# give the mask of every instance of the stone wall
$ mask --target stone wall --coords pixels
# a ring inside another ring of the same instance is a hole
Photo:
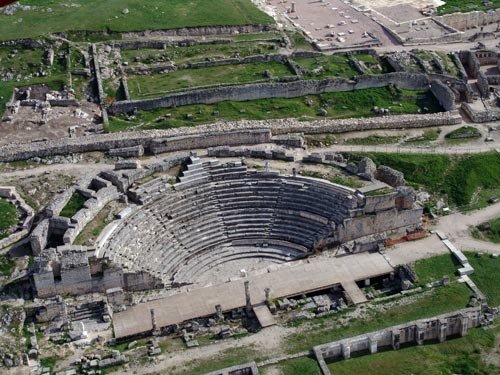
[[[500,120],[500,112],[494,111],[490,111],[486,110],[482,111],[477,111],[472,108],[468,103],[463,103],[461,107],[466,114],[470,117],[472,121],[476,123],[480,123],[496,121]]]
[[[132,39],[135,37],[150,37],[154,38],[158,36],[199,36],[233,34],[269,32],[275,29],[272,25],[237,25],[233,26],[214,26],[194,27],[190,27],[174,29],[147,31],[123,33],[123,39]]]
[[[340,92],[371,88],[383,87],[394,85],[402,89],[417,90],[428,89],[429,82],[425,74],[397,72],[380,75],[355,77],[354,81],[343,78],[332,78],[321,80],[299,80],[292,82],[267,82],[251,84],[215,87],[174,93],[158,98],[139,100],[121,101],[113,103],[109,108],[109,112],[113,114],[126,113],[136,110],[151,110],[161,108],[169,108],[186,105],[199,104],[211,104],[226,101],[243,101],[270,98],[290,98],[329,92]]]
[[[467,13],[454,13],[437,17],[440,21],[458,30],[462,31],[470,29],[495,23],[500,21],[500,10],[492,10],[487,12],[480,11],[476,11]]]
[[[489,92],[489,82],[487,77],[484,72],[480,71],[478,74],[477,79],[477,84],[476,82],[479,91],[482,98],[488,98],[490,93]]]
[[[19,222],[15,231],[7,237],[0,240],[0,249],[7,247],[19,241],[28,235],[33,223],[34,217],[34,212],[32,208],[28,206],[22,197],[16,191],[15,187],[8,186],[6,187],[0,187],[0,197],[1,197],[11,202],[16,208],[19,215]]]
[[[455,96],[451,89],[445,84],[439,80],[433,80],[431,83],[431,91],[436,98],[439,102],[442,107],[447,111],[451,111],[456,109],[455,100]]]
[[[360,354],[367,353],[372,354],[376,353],[381,349],[389,349],[397,350],[404,344],[422,345],[426,342],[436,341],[441,342],[445,341],[448,337],[461,336],[465,336],[469,328],[478,327],[482,321],[481,307],[474,307],[461,310],[427,319],[418,320],[387,328],[382,330],[361,335],[314,347],[313,350],[324,375],[331,374],[325,362],[330,361],[347,359],[356,354]]]
[[[479,73],[480,68],[480,64],[479,60],[476,55],[476,54],[470,51],[466,50],[467,51],[460,51],[459,53],[459,57],[466,71],[469,78],[476,78],[478,73]]]
[[[180,150],[184,147],[197,148],[215,147],[224,144],[222,140],[232,139],[228,145],[256,144],[270,141],[271,134],[263,136],[262,129],[270,130],[273,135],[292,133],[340,133],[350,131],[356,131],[380,129],[397,129],[452,125],[461,123],[461,117],[457,111],[430,114],[387,116],[380,117],[336,120],[326,119],[311,121],[299,121],[294,119],[252,121],[246,120],[236,122],[219,122],[212,124],[163,130],[138,131],[93,135],[32,143],[12,144],[0,146],[0,161],[4,162],[56,155],[97,151],[107,152],[112,149],[142,145],[149,153],[158,146],[173,150]],[[217,139],[217,134],[224,136]],[[151,147],[154,139],[155,146]],[[182,135],[190,139],[183,139]]]

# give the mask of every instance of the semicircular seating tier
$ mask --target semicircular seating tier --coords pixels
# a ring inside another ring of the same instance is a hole
[[[276,172],[249,170],[239,162],[221,165],[218,160],[204,161],[193,156],[179,183],[171,185],[162,177],[139,186],[131,192],[132,198],[143,205],[121,221],[100,250],[101,256],[107,257],[131,270],[144,270],[162,278],[166,286],[176,286],[194,283],[207,272],[223,265],[251,258],[264,259],[269,262],[280,263],[309,256],[329,238],[330,243],[341,241],[340,233],[345,233],[345,226],[355,217],[363,215],[364,196],[355,190],[318,179],[296,176],[283,176]]]

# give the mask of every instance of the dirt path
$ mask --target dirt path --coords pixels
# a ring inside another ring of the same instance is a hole
[[[446,234],[459,249],[464,250],[471,250],[484,251],[494,253],[500,253],[500,245],[489,242],[473,239],[470,232],[470,227],[474,226],[486,221],[500,217],[500,203],[496,203],[483,209],[474,211],[469,214],[456,213],[440,218],[438,224],[436,225],[436,229]]]
[[[294,328],[289,328],[278,326],[273,326],[262,330],[255,334],[236,340],[226,340],[213,344],[194,348],[187,350],[183,349],[169,353],[167,352],[158,357],[158,362],[146,367],[131,367],[129,371],[135,374],[170,373],[168,370],[176,369],[179,370],[189,364],[195,359],[199,361],[214,359],[225,350],[240,347],[252,348],[264,355],[271,353],[276,356],[282,353],[282,342],[285,337],[295,330]]]

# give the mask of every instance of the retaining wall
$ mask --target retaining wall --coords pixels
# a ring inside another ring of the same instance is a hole
[[[429,81],[426,75],[403,72],[396,72],[382,75],[368,76],[360,76],[352,80],[341,78],[332,78],[321,80],[299,80],[292,82],[264,82],[264,83],[217,87],[174,93],[158,98],[139,100],[121,101],[113,103],[109,108],[109,112],[113,114],[126,113],[136,110],[150,110],[196,104],[211,104],[226,101],[243,101],[272,98],[290,98],[321,93],[351,91],[361,89],[383,87],[394,85],[402,89],[417,90],[428,89]]]

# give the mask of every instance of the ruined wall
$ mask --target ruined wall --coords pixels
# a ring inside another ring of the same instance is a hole
[[[460,51],[459,53],[459,57],[466,71],[469,78],[476,78],[478,73],[479,73],[480,68],[480,64],[479,60],[476,55],[476,54],[470,51],[466,50],[467,51]]]
[[[334,133],[378,129],[392,129],[415,128],[458,124],[462,121],[460,115],[456,111],[431,114],[390,116],[367,118],[335,120],[325,119],[310,121],[299,121],[295,119],[283,119],[255,121],[221,122],[193,127],[162,130],[140,131],[93,135],[82,137],[39,142],[34,143],[12,144],[0,146],[0,158],[2,162],[65,154],[98,151],[106,152],[111,149],[129,147],[140,145],[149,151],[153,140],[160,139],[156,144],[166,143],[171,150],[178,150],[184,147],[202,148],[218,146],[222,144],[215,134],[224,135],[226,141],[234,137],[230,145],[237,145],[262,143],[263,137],[266,142],[270,141],[271,134],[262,136],[262,129],[271,130],[273,135],[292,133]],[[183,135],[189,138],[189,142],[179,137],[175,143],[167,139]],[[212,134],[210,145],[206,138],[207,133]]]
[[[427,89],[429,84],[427,75],[402,72],[395,72],[382,75],[366,76],[360,76],[352,80],[341,78],[332,78],[321,80],[299,80],[292,82],[266,82],[254,84],[215,87],[174,93],[158,98],[139,100],[121,101],[113,103],[109,108],[109,112],[115,114],[131,112],[135,110],[151,110],[161,108],[170,108],[180,106],[196,104],[211,104],[226,101],[243,101],[270,98],[290,98],[329,92],[339,92],[381,87],[393,85],[403,89],[418,90]]]
[[[462,31],[470,29],[495,23],[500,21],[500,10],[493,10],[486,12],[481,11],[477,11],[466,13],[454,13],[437,17],[435,18],[442,22],[458,30]]]
[[[123,33],[124,39],[132,39],[137,36],[142,37],[151,37],[153,38],[157,36],[199,36],[232,34],[251,33],[256,33],[272,31],[275,28],[271,25],[236,25],[234,26],[214,26],[194,27],[190,27],[174,29],[147,31]]]
[[[481,307],[473,307],[434,317],[410,322],[381,330],[314,347],[313,350],[324,375],[331,374],[325,361],[348,359],[356,353],[362,354],[367,353],[372,354],[376,353],[381,349],[390,349],[397,350],[404,344],[409,344],[420,345],[433,340],[441,342],[445,341],[447,338],[455,336],[465,336],[469,328],[478,327],[482,321]]]
[[[445,84],[441,81],[437,80],[433,80],[431,83],[431,91],[436,98],[439,102],[442,107],[447,111],[451,111],[456,109],[455,100],[455,96],[451,89]]]
[[[482,98],[488,98],[489,96],[489,82],[487,77],[484,72],[480,71],[478,74],[477,79],[477,83],[476,83]]]
[[[471,119],[472,121],[476,123],[480,123],[496,121],[500,120],[500,112],[483,110],[485,111],[476,111],[467,103],[463,103],[461,107],[464,111]]]

